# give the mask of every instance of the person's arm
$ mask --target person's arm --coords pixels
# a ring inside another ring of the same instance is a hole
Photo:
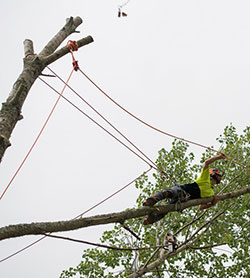
[[[218,160],[223,159],[227,159],[227,157],[224,153],[220,153],[222,154],[215,156],[208,159],[204,162],[204,166],[203,169],[204,169],[208,168],[210,164]]]
[[[228,159],[226,155],[223,153],[219,153],[221,154],[210,158],[206,160],[205,160],[204,164],[203,169],[204,170],[210,167],[209,166],[209,165],[214,162],[221,159]],[[199,207],[200,210],[208,209],[209,208],[216,205],[219,201],[218,197],[215,195],[214,194],[214,198],[212,202],[213,203],[205,204],[201,204]]]
[[[208,204],[201,204],[199,207],[200,210],[208,209],[209,208],[216,205],[219,201],[219,200],[218,196],[214,195],[214,199],[213,199],[212,203]]]

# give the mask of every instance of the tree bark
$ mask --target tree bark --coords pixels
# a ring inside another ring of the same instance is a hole
[[[133,218],[138,218],[149,214],[154,211],[158,211],[161,213],[165,214],[169,212],[175,211],[175,205],[173,204],[171,205],[160,206],[154,207],[142,207],[142,208],[126,210],[121,212],[107,214],[94,216],[85,218],[76,219],[65,221],[49,222],[45,222],[26,224],[21,224],[11,225],[0,228],[0,240],[28,235],[35,235],[56,232],[68,231],[93,226],[114,223],[122,223],[126,220]],[[242,195],[250,193],[250,186],[240,190],[227,193],[218,196],[219,200],[224,200],[238,197]],[[208,198],[204,198],[192,200],[182,204],[184,209],[213,201],[213,197]]]
[[[64,40],[71,34],[75,32],[77,27],[82,23],[82,19],[80,17],[72,18],[71,16],[63,27],[48,43],[39,54],[35,54],[33,48],[33,41],[25,39],[24,44],[24,51],[23,70],[14,84],[9,96],[6,101],[2,105],[0,112],[0,163],[6,150],[10,145],[10,138],[13,130],[17,122],[22,119],[21,110],[31,87],[37,78],[42,72],[45,67],[70,52],[66,46],[55,52],[55,51]],[[78,41],[78,48],[93,42],[93,37],[89,36]]]

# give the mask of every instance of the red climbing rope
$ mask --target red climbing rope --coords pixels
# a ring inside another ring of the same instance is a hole
[[[118,103],[113,99],[102,89],[86,74],[79,68],[79,70],[95,87],[110,100],[116,105],[120,108],[125,112],[134,118],[138,121],[152,129],[163,134],[178,140],[180,140],[194,145],[210,150],[219,154],[221,154],[221,152],[217,150],[212,148],[193,141],[182,138],[166,132],[159,129],[153,126],[142,120],[130,112]],[[230,158],[226,158],[229,160],[245,169],[245,170],[250,171],[250,169],[245,166],[242,164]]]

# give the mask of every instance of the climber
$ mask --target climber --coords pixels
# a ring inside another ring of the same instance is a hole
[[[217,204],[219,200],[215,194],[212,188],[214,184],[219,184],[224,173],[218,168],[209,169],[209,165],[214,162],[221,159],[227,159],[227,156],[223,153],[219,153],[221,154],[210,158],[205,161],[202,171],[199,178],[195,182],[188,184],[174,186],[170,188],[158,192],[151,197],[147,198],[143,205],[144,206],[152,206],[163,199],[170,198],[170,203],[175,203],[181,198],[181,202],[185,201],[188,196],[188,200],[202,198],[210,197],[214,196],[213,202],[208,204],[201,204],[199,208],[201,210],[209,208]],[[144,225],[151,224],[159,220],[165,216],[165,215],[157,213],[153,213],[146,217],[144,221]]]

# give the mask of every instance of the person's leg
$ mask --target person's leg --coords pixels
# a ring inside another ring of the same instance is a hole
[[[152,206],[158,202],[169,197],[169,192],[167,190],[163,190],[159,192],[158,192],[151,197],[147,198],[143,204],[143,206]]]
[[[158,202],[164,199],[168,198],[172,198],[174,194],[173,194],[172,190],[173,192],[172,188],[168,188],[168,189],[158,192],[151,197],[147,198],[145,202],[144,201],[143,206],[152,206]],[[145,218],[143,224],[146,225],[152,224],[158,221],[163,218],[166,215],[158,212],[154,212],[152,213],[146,217]]]
[[[158,221],[163,218],[164,218],[165,215],[160,213],[155,212],[153,213],[149,214],[151,215],[146,216],[143,222],[144,225],[149,225],[154,223]]]

